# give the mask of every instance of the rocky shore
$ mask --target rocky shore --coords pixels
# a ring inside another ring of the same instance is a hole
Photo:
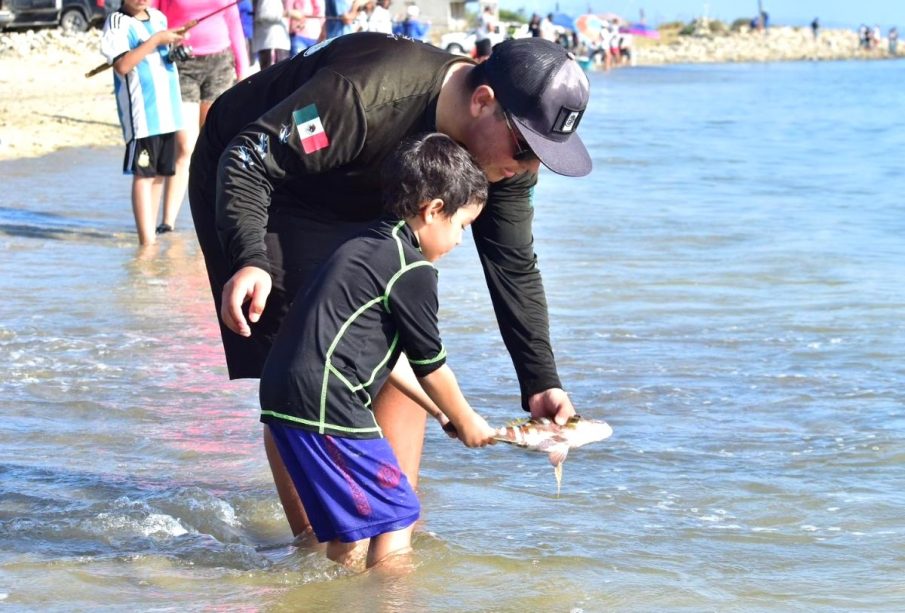
[[[640,41],[636,46],[636,65],[652,65],[682,63],[775,62],[780,61],[875,59],[891,58],[886,40],[875,49],[865,50],[859,47],[858,33],[848,30],[821,30],[816,40],[809,28],[772,27],[765,31],[745,31],[722,35],[709,33],[689,36],[677,36],[670,42],[656,42]]]
[[[112,89],[112,78],[109,70],[89,79],[84,76],[87,71],[103,62],[99,49],[100,32],[95,30],[82,34],[65,34],[56,28],[35,31],[0,33],[0,160],[43,155],[62,147],[123,146]],[[767,33],[757,31],[720,34],[703,31],[700,35],[664,37],[664,41],[636,40],[634,65],[653,65],[675,63],[764,62],[775,61],[871,59],[890,58],[885,42],[876,49],[868,51],[859,49],[857,33],[846,30],[822,30],[816,41],[808,28],[771,27]]]

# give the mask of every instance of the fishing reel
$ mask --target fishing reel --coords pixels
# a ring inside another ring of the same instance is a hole
[[[178,61],[184,61],[193,57],[193,52],[191,46],[181,45],[171,45],[166,56],[166,60],[171,63],[174,63]]]

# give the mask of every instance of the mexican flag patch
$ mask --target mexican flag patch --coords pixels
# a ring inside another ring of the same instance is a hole
[[[329,146],[329,141],[315,105],[311,104],[293,112],[293,119],[297,128],[303,150],[307,155]]]

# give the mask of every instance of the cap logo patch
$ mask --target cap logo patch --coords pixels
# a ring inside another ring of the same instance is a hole
[[[584,111],[570,109],[562,106],[553,127],[553,132],[564,134],[572,134],[578,126]]]

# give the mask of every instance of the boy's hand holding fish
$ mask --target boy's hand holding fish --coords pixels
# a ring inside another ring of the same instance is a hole
[[[497,433],[487,422],[470,407],[461,392],[451,369],[445,365],[422,378],[416,378],[403,354],[398,360],[390,376],[392,383],[438,421],[445,432],[452,438],[457,438],[470,448],[481,447],[492,444]]]

